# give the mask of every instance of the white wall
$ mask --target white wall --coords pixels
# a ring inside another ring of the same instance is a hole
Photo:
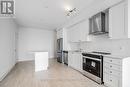
[[[46,30],[42,29],[26,28],[21,28],[19,29],[18,44],[18,61],[21,61],[34,60],[34,53],[32,52],[37,51],[48,51],[49,53],[49,58],[54,58],[55,56],[55,48],[56,32],[54,31]]]
[[[15,44],[16,40],[15,42],[15,34],[17,27],[13,20],[14,19],[7,19],[1,18],[0,21],[0,80],[2,80],[11,69],[15,64],[16,63],[15,52],[15,46],[16,48]]]

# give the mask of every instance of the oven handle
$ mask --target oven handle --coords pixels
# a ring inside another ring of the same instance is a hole
[[[97,61],[100,61],[101,63],[101,59],[97,59],[89,57],[83,56],[83,58],[89,59]]]

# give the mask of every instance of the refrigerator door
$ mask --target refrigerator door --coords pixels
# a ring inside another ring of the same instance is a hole
[[[61,40],[57,39],[57,52],[60,51],[60,41]]]
[[[62,52],[63,48],[63,39],[61,38],[57,40],[57,52]]]
[[[63,39],[61,38],[57,40],[57,61],[61,63],[62,63],[63,57],[62,53],[63,49]]]
[[[63,49],[63,38],[61,38],[60,41],[60,50],[62,53]]]

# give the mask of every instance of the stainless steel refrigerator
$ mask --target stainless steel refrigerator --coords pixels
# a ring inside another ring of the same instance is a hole
[[[57,61],[61,63],[62,63],[63,59],[63,38],[59,38],[61,39],[57,39]]]

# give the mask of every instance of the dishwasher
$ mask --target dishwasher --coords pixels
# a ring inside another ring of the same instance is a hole
[[[63,60],[64,64],[68,65],[68,51],[63,51]]]

